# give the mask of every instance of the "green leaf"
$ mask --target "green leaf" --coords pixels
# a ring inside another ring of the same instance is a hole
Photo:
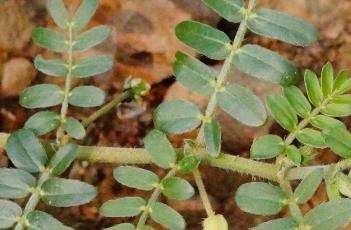
[[[294,197],[297,199],[297,203],[301,204],[305,203],[312,198],[312,197],[318,188],[323,179],[324,173],[323,169],[316,169],[309,173],[301,182],[295,190],[294,193]]]
[[[70,117],[65,121],[64,125],[64,129],[67,133],[69,135],[74,138],[79,140],[84,138],[86,134],[85,128],[84,127],[77,119]]]
[[[315,127],[323,130],[324,129],[335,126],[338,126],[346,128],[346,126],[340,121],[336,119],[323,115],[317,115],[311,119],[311,124]]]
[[[325,141],[329,148],[333,151],[338,155],[345,158],[350,158],[351,156],[351,135],[347,130],[342,127],[338,126],[336,126],[323,130],[323,135],[325,139]]]
[[[209,152],[212,157],[215,157],[219,155],[221,150],[221,128],[218,122],[214,120],[210,121],[212,122],[206,122],[204,128],[204,137],[207,151]]]
[[[247,74],[259,79],[274,83],[281,84],[285,81],[288,76],[295,76],[297,71],[295,65],[291,62],[277,53],[257,45],[245,45],[237,51],[233,57],[232,62],[239,70]]]
[[[158,184],[159,183],[159,179],[157,175],[152,172],[151,171],[135,167],[127,166],[120,166],[113,171],[114,178],[120,183],[124,185],[129,187],[147,191],[153,190]]]
[[[231,1],[223,0],[203,0],[207,6],[209,6],[221,16],[227,20],[231,22],[237,23],[241,21],[244,17],[242,13],[242,8],[244,7],[244,3],[243,0],[229,0]]]
[[[338,89],[336,91],[337,94],[342,94],[350,90],[351,88],[351,80],[350,78],[346,80],[338,87]]]
[[[331,102],[331,103],[340,104],[351,104],[351,94],[347,94],[343,95],[337,95],[332,97]]]
[[[272,93],[268,95],[267,100],[267,106],[271,113],[274,119],[285,129],[291,132],[294,131],[297,125],[298,120],[295,112],[285,97],[278,95],[274,93]]]
[[[89,202],[94,199],[97,193],[96,188],[89,184],[76,180],[67,179],[59,178],[52,177],[45,182],[42,186],[42,190],[43,194],[41,197],[44,203],[51,206],[58,207],[68,207],[81,205]]]
[[[345,117],[350,115],[351,113],[351,104],[340,104],[332,103],[327,105],[323,107],[322,106],[321,113],[328,116],[337,117]]]
[[[334,72],[333,67],[329,61],[327,64],[323,66],[321,74],[321,86],[324,98],[325,97],[326,97],[330,94],[331,94],[333,90],[334,78]]]
[[[105,217],[131,217],[139,215],[142,211],[146,204],[145,200],[139,197],[124,197],[126,198],[122,198],[114,200],[110,200],[106,202],[101,206],[100,211],[101,215]]]
[[[52,84],[40,84],[28,88],[21,93],[20,98],[20,104],[24,107],[29,109],[40,108],[45,108],[55,106],[61,104],[64,98],[64,93],[60,88],[59,86]]]
[[[98,7],[99,1],[97,0],[83,0],[80,6],[76,12],[73,19],[74,27],[75,30],[80,30],[85,27],[87,23],[88,23],[95,13]]]
[[[49,226],[51,230],[73,230],[73,229],[64,225],[60,222],[50,215],[44,212],[38,211],[31,211],[26,217],[29,223],[29,226],[25,229],[30,230],[47,230]]]
[[[189,182],[183,179],[175,177],[168,177],[170,178],[163,179],[160,184],[161,186],[161,190],[164,195],[169,198],[179,200],[185,200],[190,198],[194,195],[194,191],[193,187],[189,184]]]
[[[307,92],[308,97],[311,103],[317,107],[321,104],[323,98],[322,93],[322,91],[317,77],[315,73],[310,70],[306,70],[305,72],[304,79],[305,85]]]
[[[127,223],[122,223],[124,224],[119,224],[108,228],[104,228],[104,230],[135,230],[135,229],[134,225]]]
[[[51,16],[56,24],[63,29],[66,29],[68,24],[68,12],[62,0],[48,0],[47,5],[48,10]]]
[[[156,202],[155,202],[151,204],[151,207],[152,211],[150,214],[151,218],[156,222],[163,226],[164,227],[168,228],[171,230],[181,230],[185,229],[185,222],[183,218],[180,214],[170,207],[162,203]]]
[[[89,77],[107,72],[108,71],[112,68],[113,64],[113,59],[110,57],[106,55],[98,55],[100,56],[91,57],[80,60],[76,63],[75,64],[72,73],[73,76],[79,78],[84,78]]]
[[[82,33],[75,39],[75,43],[73,47],[74,52],[75,51],[83,51],[93,47],[101,43],[110,35],[111,31],[111,29],[107,26],[98,26]]]
[[[184,175],[189,173],[197,169],[201,162],[201,161],[202,160],[195,156],[185,156],[178,164],[178,172]]]
[[[285,150],[285,153],[289,159],[295,163],[295,164],[300,165],[301,161],[302,161],[302,157],[300,152],[298,148],[297,147],[293,145],[289,145]]]
[[[22,169],[28,172],[33,173],[39,172],[46,164],[47,160],[47,156],[45,151],[39,140],[37,138],[32,131],[23,129],[14,133],[8,138],[6,146],[7,155],[15,166],[20,169]]]
[[[29,189],[35,187],[36,185],[36,179],[30,174],[25,171],[18,169],[13,169],[1,168],[0,171],[0,197],[10,199],[18,199],[25,198],[29,193]]]
[[[45,60],[41,55],[37,55],[34,61],[34,63],[35,67],[41,72],[50,76],[56,76],[54,77],[60,76],[64,76],[67,74],[68,70],[66,66],[66,63],[61,59],[55,59]]]
[[[258,9],[253,16],[249,18],[247,25],[250,30],[259,35],[268,37],[276,39],[292,44],[302,46],[308,46],[317,42],[318,36],[317,32],[311,25],[307,23],[303,20],[275,10],[267,9]]]
[[[350,178],[346,175],[342,173],[338,173],[336,177],[336,182],[339,192],[346,197],[351,197],[351,183]]]
[[[283,191],[278,187],[267,183],[259,182],[251,182],[240,186],[236,193],[235,199],[237,204],[243,211],[254,214],[259,215],[274,215],[278,213],[283,209],[285,205],[282,201],[285,199],[285,195]]]
[[[309,102],[300,89],[295,86],[290,86],[288,87],[284,87],[284,94],[290,104],[294,109],[297,114],[304,118],[308,117],[311,111],[311,106]]]
[[[238,85],[229,85],[224,88],[224,90],[218,93],[218,101],[221,108],[235,119],[242,123],[246,125],[255,127],[263,125],[267,119],[267,115],[264,106],[259,98],[246,88]]]
[[[25,129],[31,129],[36,135],[40,136],[48,133],[52,131],[57,128],[60,122],[60,118],[55,112],[49,111],[42,111],[35,114],[29,118],[26,122],[24,126]]]
[[[34,43],[39,46],[50,50],[56,52],[66,52],[68,48],[68,46],[64,37],[58,33],[48,29],[40,27],[41,28],[36,28],[32,33],[32,38]]]
[[[281,218],[279,219],[271,220],[263,223],[251,229],[252,230],[296,230],[298,226],[298,223],[292,218]]]
[[[149,132],[149,133],[144,139],[144,143],[146,149],[150,155],[153,162],[157,165],[163,168],[170,168],[175,164],[176,160],[176,154],[171,144],[167,138],[165,134],[158,130],[153,130]]]
[[[306,128],[301,130],[297,133],[296,137],[298,141],[306,145],[318,148],[322,148],[326,147],[326,144],[321,132],[318,131],[310,128]]]
[[[71,91],[71,93],[69,99],[69,104],[80,107],[96,107],[101,105],[104,103],[106,96],[104,92],[100,88],[93,86],[80,86],[75,88]]]
[[[191,131],[201,124],[200,116],[201,118],[201,112],[197,106],[190,102],[183,100],[173,100],[175,101],[170,101],[162,103],[155,111],[154,116],[154,123],[156,128],[168,134],[180,134]]]
[[[205,24],[193,21],[183,21],[177,25],[175,30],[177,38],[185,44],[190,47],[194,49],[200,53],[212,59],[218,60],[222,60],[229,56],[230,52],[230,40],[228,36],[223,32]]]
[[[346,82],[346,79],[347,81],[349,77],[349,73],[348,70],[341,70],[337,75],[334,82],[334,88],[333,86],[334,91],[337,91],[340,87],[342,84]]]
[[[176,59],[173,68],[174,75],[176,76],[177,81],[193,91],[198,93],[207,95],[212,93],[214,89],[213,85],[215,84],[216,73],[210,68],[197,59],[191,57],[184,53],[178,51],[176,54]]]
[[[58,176],[65,172],[66,170],[76,158],[78,154],[78,145],[71,143],[70,143],[59,149],[59,151],[55,153],[53,157],[51,159],[48,166],[50,169],[50,174],[56,176]]]
[[[351,199],[340,199],[340,200],[323,203],[310,211],[305,215],[303,221],[305,225],[310,227],[313,230],[335,230],[340,228],[350,222],[351,216]]]
[[[13,202],[5,200],[0,200],[0,229],[7,229],[11,227],[17,222],[16,218],[21,216],[22,214],[22,210],[20,206]]]
[[[283,152],[284,148],[284,144],[282,138],[276,135],[266,135],[260,137],[256,140],[254,142],[250,150],[252,159],[268,159],[273,158],[277,156]]]

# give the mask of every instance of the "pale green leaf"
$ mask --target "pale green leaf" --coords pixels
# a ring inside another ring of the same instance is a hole
[[[304,79],[305,85],[307,92],[308,97],[310,101],[313,105],[318,106],[321,104],[323,97],[321,88],[317,77],[315,73],[310,70],[306,70],[305,72]]]
[[[111,29],[107,26],[98,26],[84,32],[78,36],[75,40],[75,45],[74,43],[73,50],[76,51],[83,51],[93,47],[103,42],[110,34],[111,33]]]
[[[180,214],[170,207],[162,203],[156,202],[155,202],[151,204],[151,207],[152,211],[150,214],[151,218],[156,222],[165,227],[170,229],[171,230],[181,230],[185,229],[185,222],[183,218]]]
[[[83,0],[81,4],[75,14],[73,19],[74,27],[75,30],[80,30],[86,26],[95,13],[98,7],[99,1],[97,0]]]
[[[336,104],[351,104],[351,94],[345,94],[343,95],[337,95],[333,96],[330,102]]]
[[[311,110],[311,106],[309,102],[300,89],[295,86],[290,86],[288,87],[284,87],[284,94],[287,99],[292,107],[293,107],[296,113],[302,117],[305,118],[310,115]]]
[[[333,89],[334,91],[338,90],[343,83],[347,80],[348,80],[349,76],[349,74],[348,70],[341,70],[337,75],[334,82],[333,87],[334,85]]]
[[[294,192],[294,196],[297,200],[297,203],[301,204],[305,203],[312,198],[312,197],[318,188],[323,179],[324,173],[323,169],[316,169],[310,173],[303,179],[295,190]]]
[[[279,218],[281,219],[276,219],[265,222],[251,229],[252,230],[296,230],[297,226],[298,228],[298,223],[292,218]]]
[[[47,230],[49,226],[49,230],[73,230],[73,229],[64,225],[60,222],[50,215],[44,212],[38,211],[31,211],[26,217],[27,221],[28,219],[29,226],[25,229],[30,230]]]
[[[350,158],[351,156],[351,135],[345,128],[338,126],[334,126],[336,127],[331,127],[323,131],[323,135],[326,143],[328,147],[338,155],[345,158]]]
[[[323,66],[321,74],[321,86],[324,98],[325,97],[326,97],[330,94],[331,94],[333,90],[334,78],[334,72],[333,67],[329,61],[327,64]]]
[[[68,24],[68,12],[62,0],[48,0],[47,3],[47,7],[50,14],[56,24],[60,27],[64,29],[66,29]]]
[[[191,198],[194,194],[194,190],[190,183],[185,180],[180,178],[174,177],[168,177],[170,178],[163,179],[160,184],[161,186],[161,190],[162,194],[169,198],[179,200],[185,200]]]
[[[64,37],[58,33],[48,29],[40,27],[41,28],[36,28],[32,33],[32,38],[35,44],[36,44],[41,47],[57,52],[66,52],[68,48],[68,46]]]
[[[23,107],[31,109],[38,108],[43,108],[55,106],[61,104],[64,98],[64,93],[60,88],[59,86],[52,84],[40,84],[28,88],[21,93],[20,98],[20,103]]]
[[[284,144],[282,138],[276,135],[266,135],[261,137],[260,137],[256,140],[254,142],[250,150],[252,159],[267,159],[275,157],[282,153],[284,149]]]
[[[29,189],[35,187],[36,185],[36,180],[32,175],[25,171],[19,169],[15,169],[1,168],[0,171],[0,197],[3,198],[12,199],[16,199],[25,198],[28,194],[29,196]]]
[[[350,115],[351,113],[351,104],[346,104],[332,103],[322,107],[321,112],[322,114],[333,117],[345,117]]]
[[[60,122],[60,117],[55,112],[49,111],[43,111],[36,113],[27,120],[23,128],[30,129],[37,135],[40,136],[48,133],[52,131],[57,128]]]
[[[101,215],[102,215],[106,217],[130,217],[137,216],[140,212],[141,214],[142,210],[146,204],[145,200],[139,197],[125,197],[118,199],[114,200],[110,200],[106,202],[101,206],[100,211]]]
[[[22,214],[22,210],[20,206],[13,202],[5,200],[0,200],[0,229],[7,229],[11,227],[17,222],[16,218],[20,217]]]
[[[74,66],[72,73],[73,76],[79,78],[84,78],[89,77],[107,72],[108,71],[112,68],[113,64],[113,59],[110,57],[106,55],[101,55],[99,56],[91,57],[79,60]]]
[[[241,21],[244,17],[242,10],[244,6],[244,1],[242,0],[203,0],[207,6],[209,6],[221,16],[227,20],[231,22],[235,22],[236,23]]]
[[[209,152],[212,157],[214,157],[218,156],[221,150],[221,128],[218,122],[214,120],[210,121],[212,122],[206,122],[204,128],[204,137],[207,151]]]
[[[335,126],[338,126],[346,128],[343,122],[340,121],[336,119],[323,115],[317,115],[311,119],[311,124],[315,127],[320,129],[324,129]]]
[[[289,159],[295,163],[295,164],[300,165],[300,164],[302,160],[302,156],[299,150],[296,146],[292,145],[289,145],[287,148],[286,146],[285,153]]]
[[[58,150],[51,159],[48,166],[50,169],[50,174],[56,176],[58,176],[65,172],[66,170],[76,158],[78,154],[78,145],[71,143],[64,146]]]
[[[85,128],[84,127],[77,119],[70,117],[68,118],[67,118],[64,124],[64,129],[67,133],[69,135],[74,138],[79,140],[84,138],[86,134]]]
[[[185,156],[178,164],[178,172],[182,174],[187,174],[197,169],[201,162],[201,159],[195,156]]]
[[[337,89],[336,92],[338,94],[342,94],[350,90],[351,88],[351,78],[349,78],[342,83],[340,85]]]
[[[309,146],[318,148],[322,148],[326,147],[326,144],[321,132],[310,128],[306,128],[299,131],[296,136],[297,140],[302,143]]]
[[[50,76],[56,76],[54,77],[60,76],[64,76],[67,74],[68,70],[66,66],[66,63],[61,59],[50,59],[48,60],[44,59],[41,55],[37,55],[34,61],[34,63],[35,67],[41,72]]]
[[[96,107],[101,105],[104,103],[106,96],[104,91],[97,87],[93,86],[80,86],[73,89],[70,94],[69,100],[69,104],[80,107]]]

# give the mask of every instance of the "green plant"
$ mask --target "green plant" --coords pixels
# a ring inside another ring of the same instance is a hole
[[[24,128],[10,135],[0,134],[0,148],[6,147],[8,156],[17,169],[0,169],[0,197],[7,199],[18,199],[30,196],[23,210],[14,201],[0,200],[0,220],[0,229],[8,228],[15,225],[15,229],[70,229],[45,213],[35,210],[39,200],[54,207],[67,207],[87,203],[96,196],[95,187],[79,181],[59,178],[75,159],[93,162],[104,162],[124,164],[141,164],[152,163],[166,170],[167,174],[162,178],[148,170],[132,166],[120,166],[113,171],[114,178],[123,185],[152,193],[147,201],[140,197],[126,197],[108,201],[99,209],[104,217],[134,217],[140,215],[136,226],[126,223],[110,227],[109,230],[147,230],[154,229],[146,223],[149,217],[162,226],[174,230],[186,229],[186,223],[181,215],[158,199],[162,194],[170,199],[183,200],[193,197],[194,187],[180,176],[192,173],[198,190],[208,216],[204,221],[204,230],[227,230],[228,225],[224,217],[213,211],[198,168],[200,164],[217,167],[267,179],[274,183],[252,182],[240,186],[235,195],[236,202],[243,211],[258,215],[274,215],[288,207],[291,216],[270,221],[252,228],[258,230],[272,229],[277,230],[327,230],[336,229],[348,223],[351,217],[350,199],[344,198],[351,196],[351,179],[347,174],[351,166],[351,161],[346,159],[330,165],[313,165],[313,160],[319,149],[330,148],[342,158],[351,158],[351,135],[337,118],[351,115],[351,96],[347,93],[351,88],[351,80],[347,71],[340,71],[335,78],[332,65],[328,63],[323,68],[320,81],[312,71],[306,70],[304,79],[308,100],[299,88],[293,85],[297,80],[298,72],[294,64],[279,54],[257,45],[243,44],[247,30],[263,36],[277,39],[294,45],[307,46],[317,41],[317,33],[310,25],[301,20],[273,10],[256,8],[256,0],[250,0],[247,6],[243,0],[203,0],[207,5],[231,22],[241,23],[233,42],[222,32],[207,25],[191,21],[181,22],[176,29],[176,35],[184,43],[207,57],[217,60],[224,60],[224,66],[218,74],[206,65],[184,53],[178,51],[174,65],[174,74],[179,82],[193,91],[211,96],[204,112],[191,102],[179,100],[162,103],[156,110],[154,116],[154,128],[144,139],[146,149],[134,149],[78,146],[74,141],[85,137],[85,129],[89,124],[127,99],[143,96],[149,87],[145,82],[135,79],[128,80],[122,94],[81,122],[67,115],[69,105],[84,107],[94,107],[102,105],[105,99],[104,92],[93,86],[79,86],[72,89],[72,79],[89,77],[109,70],[114,62],[109,57],[99,56],[75,61],[74,53],[93,47],[107,38],[110,29],[104,25],[80,33],[97,9],[98,0],[84,0],[74,16],[70,18],[62,0],[48,0],[48,8],[56,24],[68,33],[66,38],[58,33],[45,28],[36,29],[33,33],[33,39],[38,45],[60,53],[66,53],[67,60],[55,59],[47,60],[39,56],[35,59],[36,68],[49,76],[65,76],[65,88],[50,84],[37,85],[24,90],[19,102],[26,108],[44,108],[61,105],[60,116],[51,110],[35,113],[26,123]],[[267,114],[264,105],[258,97],[245,87],[226,83],[232,65],[248,75],[273,83],[282,84],[284,95],[268,94],[266,105],[273,117],[289,134],[284,139],[276,135],[266,135],[256,139],[251,148],[251,160],[221,153],[221,126],[216,120],[216,113],[219,107],[240,122],[249,126],[261,126],[266,122]],[[300,210],[299,205],[305,203],[312,197],[323,180],[326,185],[329,200],[305,214]],[[200,130],[195,140],[185,140],[182,148],[174,149],[167,135],[177,135],[196,129]],[[37,137],[56,130],[56,142],[42,143]],[[259,161],[266,159],[276,159],[274,164]],[[295,189],[290,180],[301,180]]]

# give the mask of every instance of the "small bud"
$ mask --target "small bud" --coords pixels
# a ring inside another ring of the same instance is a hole
[[[145,81],[141,79],[137,78],[133,78],[129,77],[125,82],[124,87],[125,90],[131,90],[135,97],[143,96],[149,91],[150,87],[150,85]]]
[[[224,215],[212,215],[205,219],[204,223],[203,224],[203,230],[228,230],[228,225],[226,219],[222,216]]]

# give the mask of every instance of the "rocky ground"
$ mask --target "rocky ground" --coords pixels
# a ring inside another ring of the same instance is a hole
[[[218,27],[233,37],[238,26],[222,19],[202,4],[201,0],[101,0],[101,6],[90,25],[106,24],[112,27],[112,34],[108,41],[83,55],[105,53],[114,56],[116,62],[114,70],[86,82],[75,82],[75,84],[86,83],[98,85],[108,93],[109,99],[121,93],[123,80],[129,76],[140,77],[148,81],[153,86],[150,94],[146,96],[144,104],[134,103],[126,104],[98,121],[90,128],[88,137],[82,144],[94,145],[136,147],[142,145],[142,138],[152,126],[152,111],[161,101],[182,98],[191,100],[202,106],[206,105],[206,99],[193,94],[174,81],[172,74],[172,64],[175,51],[180,50],[195,54],[178,42],[174,34],[174,27],[178,22],[191,19],[201,21]],[[36,71],[32,63],[34,57],[41,52],[49,58],[52,54],[37,47],[31,41],[31,31],[37,26],[47,26],[55,28],[45,9],[45,0],[7,0],[0,8],[0,131],[11,132],[23,126],[26,119],[35,112],[26,110],[18,105],[18,94],[31,84],[46,82],[63,83],[57,79],[46,77]],[[246,42],[257,43],[276,51],[295,61],[301,69],[308,68],[318,71],[328,59],[338,69],[351,67],[351,1],[347,0],[317,0],[313,1],[305,0],[260,0],[260,6],[283,10],[305,19],[317,27],[320,32],[319,44],[306,48],[299,48],[276,41],[255,36],[250,34]],[[69,209],[52,209],[48,210],[67,224],[77,229],[99,229],[123,221],[134,221],[130,219],[104,219],[99,216],[97,208],[106,200],[126,195],[137,194],[145,197],[149,194],[122,187],[112,179],[113,165],[91,165],[75,163],[66,176],[83,179],[98,186],[99,196],[90,204]],[[203,168],[202,173],[213,204],[217,212],[224,213],[231,225],[230,230],[244,230],[262,221],[262,218],[244,214],[234,205],[233,192],[239,185],[248,180],[255,179],[215,169]],[[221,112],[218,117],[223,125],[224,148],[228,152],[248,157],[248,150],[253,138],[269,132],[284,134],[272,120],[266,126],[258,129],[248,128],[237,123]],[[188,230],[201,230],[200,222],[206,214],[197,195],[191,200],[182,202],[166,201],[184,215],[188,223]],[[269,90],[279,91],[278,87],[250,78],[233,69],[231,80],[250,87],[263,99]],[[305,212],[325,199],[325,192],[321,188],[316,197],[303,207]],[[70,113],[81,119],[88,116],[93,110],[71,109]],[[220,69],[222,63],[201,58],[215,69]],[[327,150],[320,160],[324,162],[335,160]],[[72,10],[79,4],[80,0],[66,0]],[[7,158],[3,154],[0,158],[0,167],[8,165]],[[180,143],[182,138],[172,138],[175,144]],[[152,166],[153,171],[163,174],[162,170]],[[216,177],[216,182],[210,179]]]

